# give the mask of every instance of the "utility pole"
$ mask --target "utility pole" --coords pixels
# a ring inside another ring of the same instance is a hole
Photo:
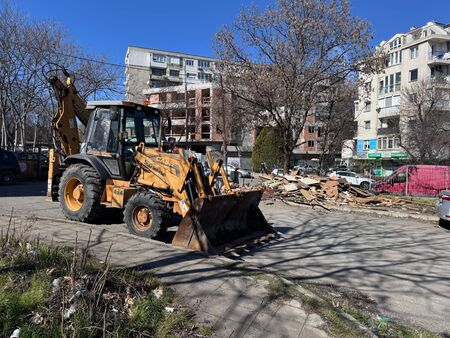
[[[185,117],[186,115],[185,127],[186,143],[190,142],[189,141],[189,117],[188,100],[187,81],[187,80],[186,59],[184,57],[184,80],[185,100]]]
[[[223,150],[224,164],[227,165],[227,139],[228,137],[227,132],[228,132],[226,123],[227,121],[225,111],[225,98],[222,74],[219,74],[220,84],[220,90],[221,104],[222,126],[222,132],[223,146],[222,144]]]

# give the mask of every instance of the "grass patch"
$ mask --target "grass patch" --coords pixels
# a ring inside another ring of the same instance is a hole
[[[380,338],[438,338],[438,335],[423,329],[418,328],[398,322],[387,317],[378,316],[378,311],[375,302],[357,291],[334,287],[307,283],[298,283],[303,288],[317,295],[323,299],[335,309],[338,309],[350,315],[357,320]],[[334,330],[340,331],[339,327],[335,327]],[[342,334],[332,333],[341,336],[346,336]]]
[[[323,328],[332,335],[338,337],[360,338],[366,336],[365,332],[359,327],[359,325],[345,316],[347,314],[354,318],[376,335],[381,338],[438,338],[439,336],[423,329],[412,327],[408,325],[378,316],[377,306],[375,302],[363,294],[353,290],[349,290],[339,289],[335,287],[301,282],[294,282],[287,284],[280,278],[275,275],[263,272],[259,270],[251,269],[240,264],[234,264],[228,268],[240,271],[244,274],[252,277],[256,279],[268,281],[266,288],[269,292],[268,301],[281,301],[291,299],[296,299],[300,301],[306,312],[315,313],[321,316],[325,323]],[[312,294],[319,297],[322,301],[310,296],[299,290],[296,286],[296,284]]]
[[[171,290],[149,273],[125,269],[112,269],[106,257],[102,263],[89,255],[86,249],[75,244],[74,248],[61,247],[43,244],[36,240],[31,240],[23,235],[9,229],[0,236],[0,337],[9,337],[15,329],[20,328],[20,337],[110,337],[183,337],[197,335],[208,336],[213,332],[209,328],[195,324],[192,319],[194,314],[180,302]]]

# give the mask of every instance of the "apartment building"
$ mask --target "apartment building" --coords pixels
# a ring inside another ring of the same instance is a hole
[[[399,135],[402,114],[401,105],[403,99],[402,92],[414,83],[440,77],[450,77],[450,24],[443,24],[435,22],[429,22],[425,25],[419,28],[413,27],[406,33],[398,33],[387,41],[382,41],[378,47],[386,53],[387,57],[384,71],[368,78],[363,78],[364,85],[359,89],[359,97],[355,104],[355,122],[357,126],[357,134],[355,138],[355,149],[354,160],[361,163],[366,163],[373,167],[376,175],[385,176],[404,163],[408,156],[406,152],[400,148]]]
[[[126,70],[126,97],[128,101],[143,102],[165,111],[172,121],[171,129],[166,131],[166,137],[175,137],[178,145],[189,148],[200,153],[205,153],[206,148],[221,150],[223,140],[218,125],[218,104],[213,104],[217,98],[217,88],[213,82],[214,71],[217,60],[213,58],[139,47],[129,47],[125,58]],[[229,161],[245,168],[250,168],[251,151],[253,139],[252,134],[244,135],[236,135],[232,134],[232,145],[228,146]]]
[[[132,101],[141,102],[145,99],[145,95],[143,91],[149,88],[160,88],[176,86],[187,84],[191,85],[207,83],[211,83],[216,59],[212,58],[176,52],[130,46],[128,47],[125,59],[126,73],[126,99]]]

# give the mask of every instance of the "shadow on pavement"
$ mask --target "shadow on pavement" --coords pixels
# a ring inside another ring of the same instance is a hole
[[[277,220],[277,230],[284,233],[284,239],[274,244],[253,251],[242,259],[254,264],[263,269],[270,269],[304,282],[329,283],[343,287],[353,288],[368,294],[377,301],[380,310],[389,315],[443,334],[449,329],[447,316],[450,310],[450,256],[448,252],[449,235],[447,231],[428,223],[367,215],[331,213],[321,213],[302,208],[285,208],[281,210],[269,209],[266,215],[269,221]]]
[[[46,181],[20,181],[15,184],[11,185],[0,185],[0,197],[19,197],[44,196],[46,195],[47,183]]]

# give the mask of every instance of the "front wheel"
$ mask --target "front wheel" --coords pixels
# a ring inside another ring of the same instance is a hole
[[[167,224],[169,216],[168,212],[161,199],[156,195],[149,193],[137,193],[130,198],[126,204],[124,211],[124,220],[130,233],[136,235],[149,238],[154,238],[163,233],[167,228]]]
[[[0,184],[3,185],[9,185],[15,183],[16,179],[14,172],[8,170],[0,173]]]
[[[361,183],[360,186],[361,188],[365,190],[369,190],[370,186],[370,183],[365,181]]]
[[[86,222],[92,222],[100,218],[104,207],[101,203],[101,199],[103,192],[103,184],[101,178],[93,167],[83,164],[72,164],[64,172],[61,178],[58,192],[62,211],[67,218],[72,220]]]

